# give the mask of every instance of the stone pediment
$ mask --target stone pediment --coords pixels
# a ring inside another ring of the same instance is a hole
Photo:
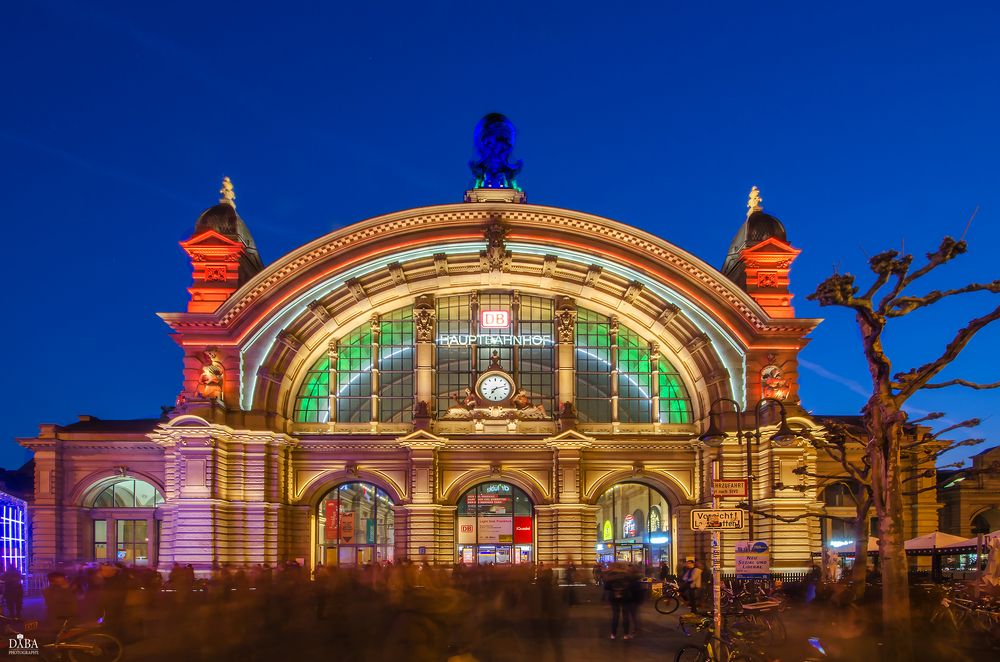
[[[555,448],[585,448],[590,446],[597,440],[574,429],[570,429],[552,437],[547,438],[543,440],[547,446]]]
[[[447,438],[435,435],[425,430],[417,430],[406,435],[399,437],[395,440],[400,446],[410,448],[437,448],[442,446],[449,442]]]

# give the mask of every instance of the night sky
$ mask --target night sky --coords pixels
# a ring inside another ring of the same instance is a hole
[[[982,3],[972,11],[956,3],[875,7],[870,3],[648,3],[445,3],[169,3],[32,1],[0,4],[0,220],[4,226],[5,343],[0,465],[17,466],[29,456],[12,438],[34,435],[40,422],[70,423],[82,412],[105,418],[156,417],[180,390],[181,353],[155,312],[184,310],[191,267],[179,246],[203,209],[215,203],[223,174],[234,179],[238,205],[267,263],[325,233],[387,211],[460,200],[469,183],[472,126],[487,111],[507,113],[520,129],[516,155],[526,163],[519,181],[532,202],[589,211],[653,232],[719,267],[744,215],[749,187],[759,185],[766,210],[784,221],[791,244],[803,250],[791,273],[798,316],[826,318],[801,356],[802,404],[817,413],[856,413],[866,400],[867,374],[853,317],[841,309],[821,309],[804,298],[835,268],[867,277],[866,256],[894,246],[923,256],[947,234],[961,236],[974,209],[980,208],[967,233],[970,251],[916,291],[999,279],[997,247],[1000,242],[1000,4]],[[997,296],[977,293],[895,323],[886,345],[899,369],[934,358],[959,326],[997,305]],[[987,419],[975,435],[1000,441],[999,392],[933,391],[914,400],[912,410],[944,410],[952,421],[975,416]],[[988,381],[1000,380],[1000,324],[982,333],[946,376]]]

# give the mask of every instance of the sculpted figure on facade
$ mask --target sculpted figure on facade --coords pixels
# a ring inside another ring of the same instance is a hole
[[[516,139],[516,130],[512,122],[501,113],[490,113],[482,118],[474,129],[474,144],[480,159],[468,162],[475,179],[474,188],[495,188],[521,190],[515,179],[523,167],[523,161],[512,162],[511,158]]]
[[[573,343],[575,338],[576,320],[577,314],[575,308],[562,308],[556,312],[557,332],[557,341],[560,343]]]
[[[772,398],[781,401],[785,400],[788,396],[790,391],[788,380],[784,378],[781,368],[774,363],[775,355],[768,355],[768,363],[761,371],[761,377],[762,397],[767,398]]]
[[[197,392],[199,396],[209,399],[223,400],[225,369],[221,360],[221,356],[218,350],[214,348],[207,348],[199,357],[203,364]]]

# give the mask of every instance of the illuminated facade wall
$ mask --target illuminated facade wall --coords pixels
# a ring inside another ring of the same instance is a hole
[[[24,574],[27,570],[28,554],[28,535],[27,506],[24,501],[4,493],[0,492],[0,549],[2,549],[2,558],[3,568],[15,567]]]
[[[651,563],[707,555],[707,537],[689,530],[689,510],[705,503],[712,456],[697,443],[712,402],[723,396],[751,406],[769,389],[779,389],[793,426],[823,432],[798,404],[797,355],[818,320],[795,318],[786,275],[797,251],[775,237],[731,254],[740,283],[667,241],[606,218],[525,203],[523,191],[471,190],[463,203],[407,210],[363,221],[306,244],[265,268],[230,198],[204,212],[184,249],[192,258],[194,280],[188,312],[161,314],[184,351],[181,387],[175,407],[161,420],[103,421],[87,417],[67,426],[48,426],[21,443],[35,452],[34,566],[97,560],[112,549],[153,564],[190,563],[204,573],[215,563],[273,563],[297,558],[306,564],[410,558],[437,564],[456,563],[469,545],[479,545],[472,557],[589,565],[605,543],[597,524],[607,493],[619,485],[646,495],[642,513]],[[802,443],[781,449],[763,443],[753,454],[756,508],[788,517],[824,508],[816,486],[798,487],[796,466],[821,467],[823,460]],[[808,517],[789,524],[758,519],[759,538],[770,541],[776,568],[803,569],[822,543],[818,522]],[[499,520],[486,522],[485,543],[468,543],[468,495],[498,484],[522,496],[507,534]],[[143,508],[100,510],[93,501],[96,488],[121,480],[141,480],[161,496]],[[744,448],[731,437],[722,447],[724,477],[747,477]],[[725,533],[726,563],[738,534]]]

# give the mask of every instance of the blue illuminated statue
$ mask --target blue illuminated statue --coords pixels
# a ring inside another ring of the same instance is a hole
[[[475,177],[474,189],[487,188],[497,188],[521,190],[515,181],[524,163],[520,160],[512,163],[510,160],[516,137],[516,129],[507,117],[499,113],[490,113],[480,120],[474,129],[474,143],[479,156],[478,161],[470,161],[469,165]]]

